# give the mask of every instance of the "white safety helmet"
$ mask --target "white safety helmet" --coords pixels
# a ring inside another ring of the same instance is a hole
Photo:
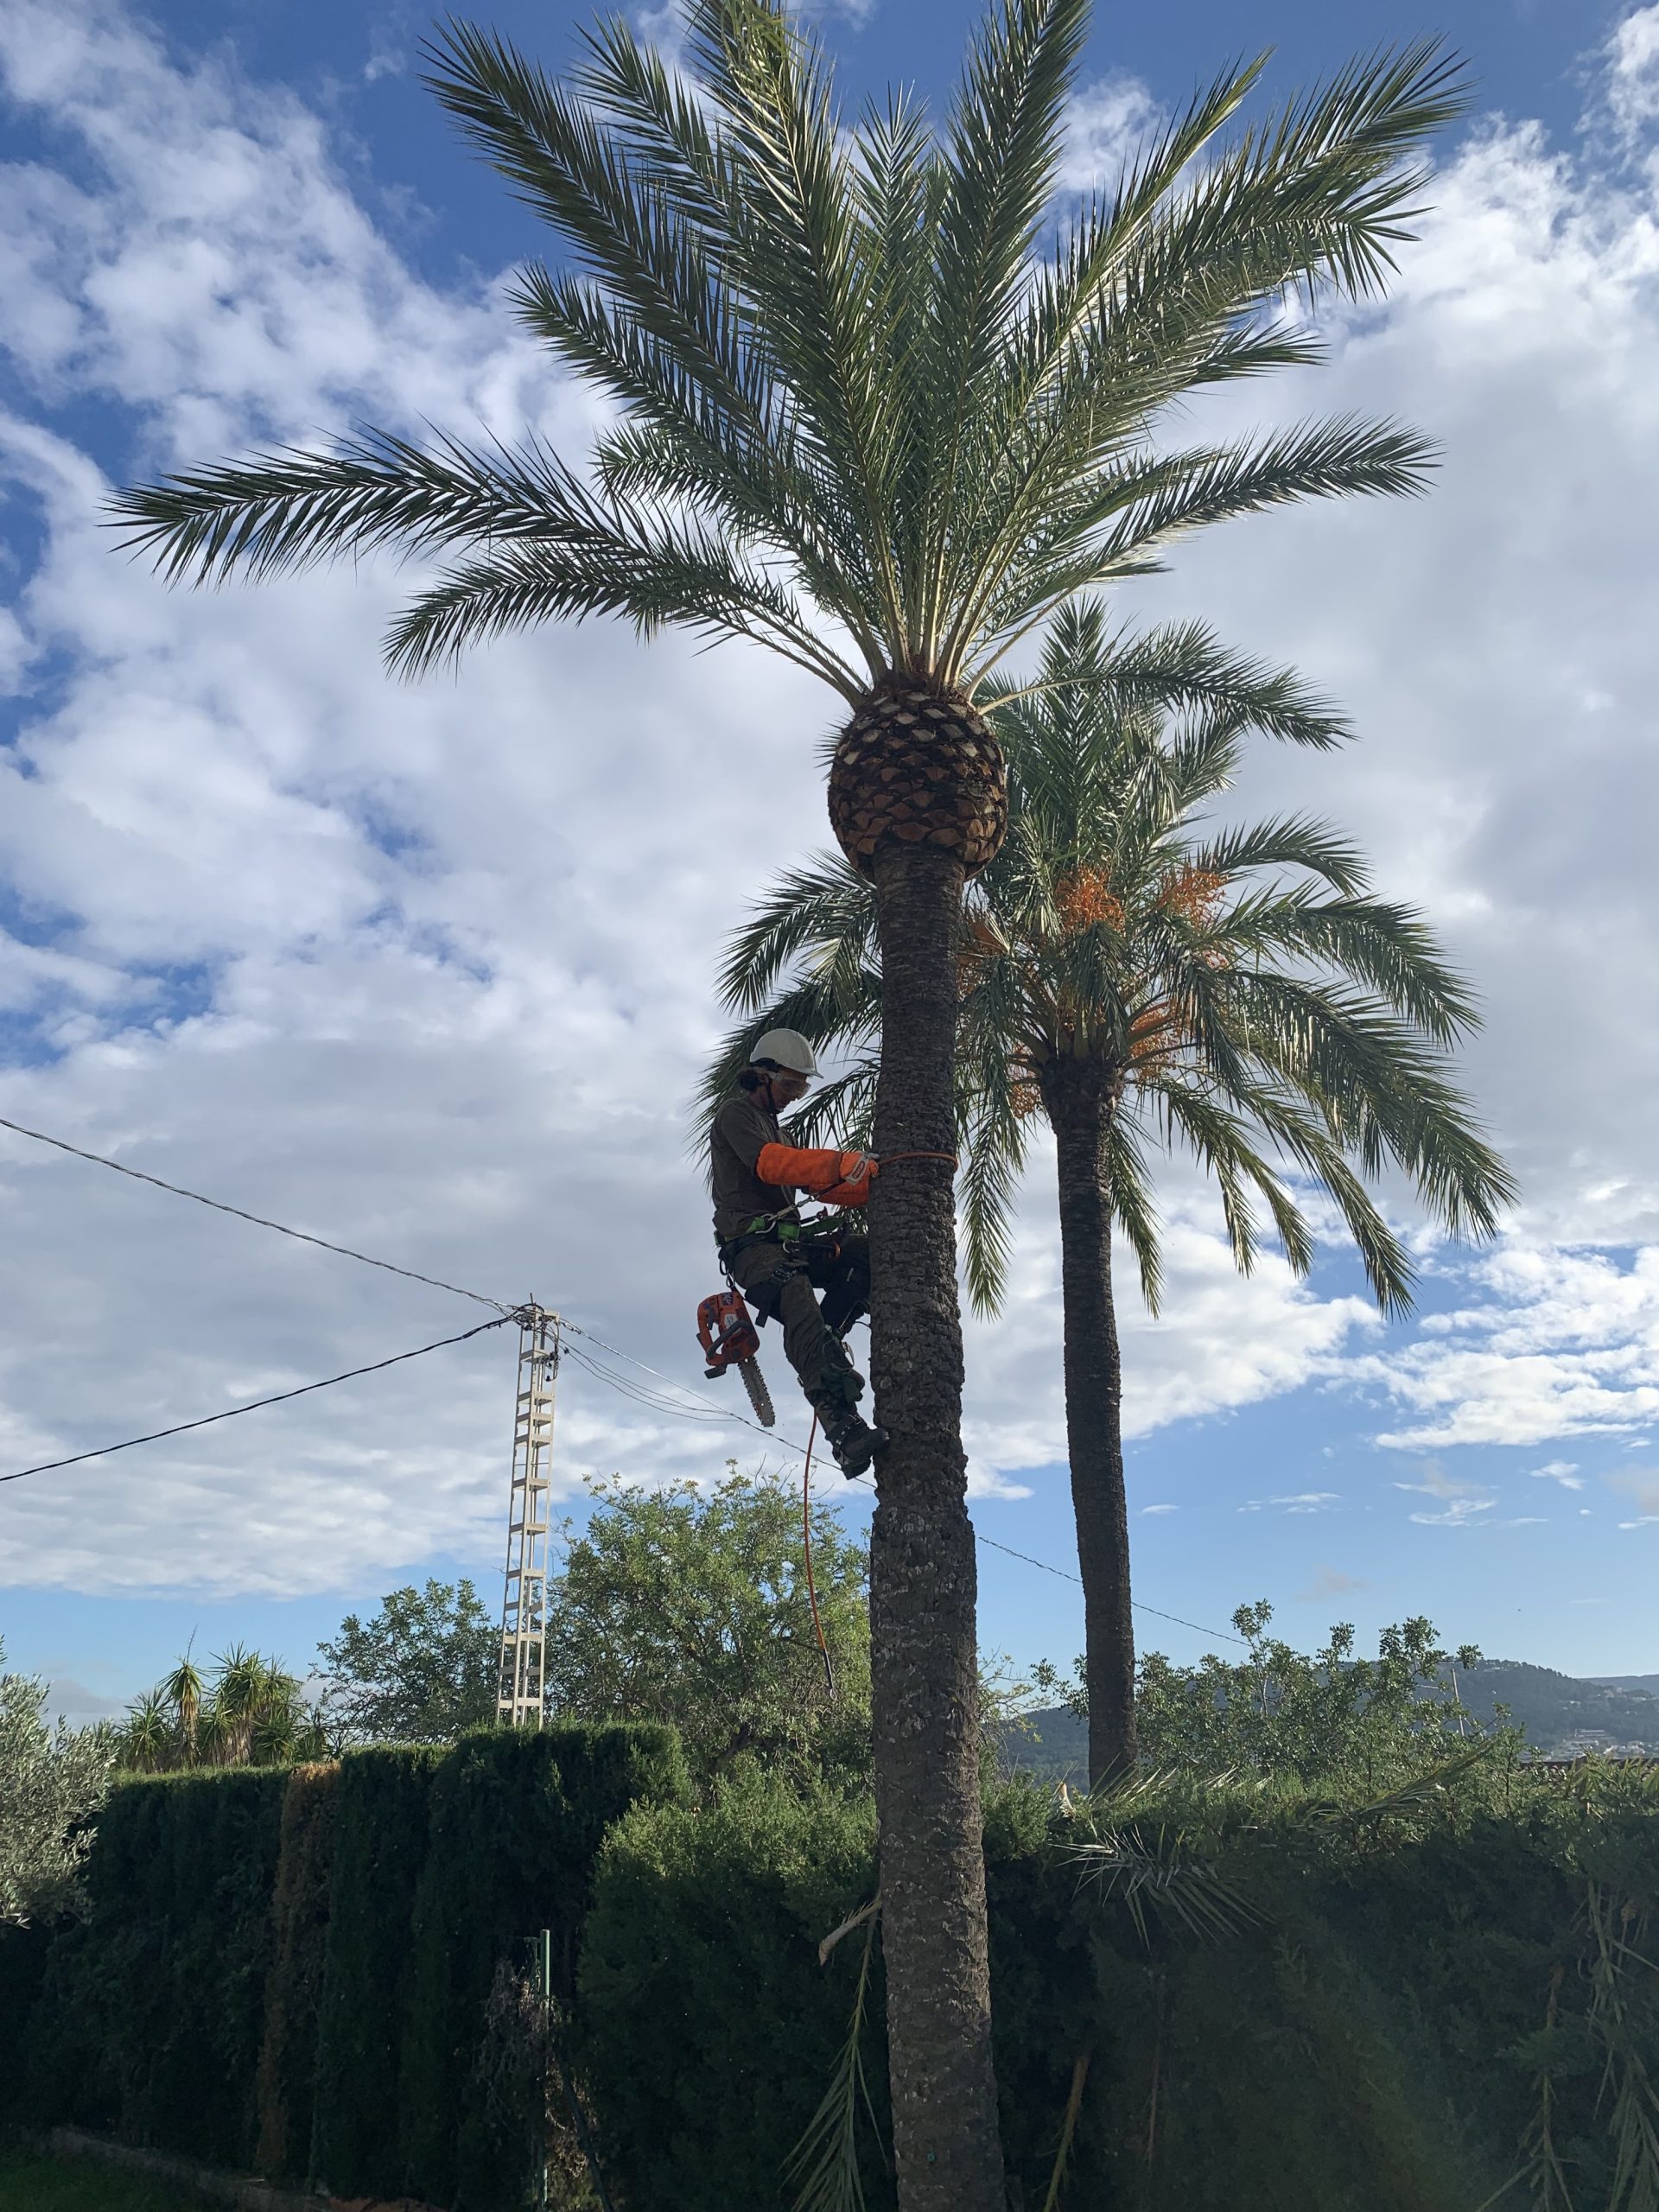
[[[751,1052],[751,1065],[769,1060],[785,1070],[809,1077],[818,1073],[811,1046],[798,1032],[789,1028],[777,1028],[763,1033],[755,1043]]]

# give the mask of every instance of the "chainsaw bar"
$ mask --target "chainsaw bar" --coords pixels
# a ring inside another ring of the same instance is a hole
[[[749,1357],[735,1361],[735,1364],[756,1416],[761,1425],[768,1428],[775,1425],[776,1414],[769,1389],[756,1357]]]

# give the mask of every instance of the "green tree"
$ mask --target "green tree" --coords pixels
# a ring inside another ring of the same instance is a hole
[[[565,1524],[563,1568],[550,1585],[546,1681],[550,1713],[588,1724],[660,1719],[678,1728],[694,1774],[710,1779],[747,1761],[784,1771],[803,1783],[865,1788],[869,1774],[870,1681],[866,1553],[829,1504],[815,1499],[811,1510],[813,1580],[830,1671],[827,1676],[807,1591],[800,1500],[791,1486],[729,1466],[727,1478],[709,1491],[690,1483],[651,1490],[615,1479],[589,1483],[594,1506],[580,1535]]]
[[[500,1625],[486,1610],[471,1580],[462,1577],[454,1586],[429,1579],[422,1590],[408,1585],[385,1594],[378,1611],[365,1622],[354,1614],[346,1616],[334,1638],[320,1645],[319,1658],[325,1678],[319,1707],[330,1731],[348,1742],[442,1743],[471,1727],[494,1719],[498,1700]]]
[[[1096,604],[1058,617],[1035,684],[997,717],[1010,762],[1008,838],[968,892],[958,943],[958,1091],[969,1287],[982,1308],[995,1310],[1004,1282],[1011,1205],[1035,1122],[1046,1119],[1056,1140],[1070,1469],[1084,1597],[1091,1782],[1100,1783],[1136,1757],[1134,1645],[1113,1247],[1122,1234],[1154,1312],[1161,1299],[1160,1231],[1149,1166],[1154,1148],[1184,1147],[1215,1179],[1236,1262],[1248,1272],[1260,1251],[1263,1211],[1294,1268],[1306,1272],[1314,1247],[1294,1177],[1334,1200],[1385,1314],[1409,1309],[1413,1265],[1363,1179],[1390,1169],[1408,1179],[1432,1218],[1453,1234],[1488,1235],[1514,1186],[1452,1081],[1447,1050],[1473,1023],[1469,996],[1416,912],[1370,895],[1361,856],[1326,825],[1293,817],[1204,835],[1198,818],[1234,781],[1249,728],[1321,746],[1341,728],[1291,677],[1233,658],[1192,627],[1114,639]],[[726,1092],[756,1025],[787,1024],[855,1057],[851,1071],[803,1111],[857,1142],[868,1122],[884,985],[878,918],[869,887],[843,860],[787,874],[729,947],[721,994],[741,1018],[705,1084],[706,1111]]]
[[[1210,1654],[1193,1667],[1176,1667],[1160,1653],[1147,1654],[1141,1665],[1138,1701],[1141,1743],[1147,1764],[1211,1775],[1236,1772],[1370,1794],[1386,1790],[1445,1761],[1459,1747],[1504,1732],[1470,1715],[1461,1699],[1458,1675],[1478,1669],[1481,1655],[1473,1646],[1442,1649],[1432,1623],[1420,1616],[1380,1631],[1376,1658],[1355,1658],[1352,1625],[1335,1624],[1321,1650],[1304,1655],[1268,1632],[1274,1609],[1265,1601],[1236,1610],[1232,1623],[1249,1648],[1243,1659],[1224,1660]],[[1045,1687],[1057,1683],[1049,1669]]]
[[[1112,192],[1058,205],[1067,105],[1086,41],[1088,0],[1001,0],[987,12],[946,117],[936,125],[904,94],[848,123],[810,26],[781,0],[689,0],[683,73],[613,17],[592,32],[569,85],[557,85],[504,41],[462,24],[442,32],[430,80],[442,104],[569,251],[566,267],[528,269],[515,293],[525,324],[600,391],[613,413],[582,474],[536,441],[514,450],[369,432],[327,452],[286,452],[189,472],[121,496],[128,537],[175,577],[258,575],[384,546],[452,557],[392,628],[391,661],[414,673],[480,639],[546,620],[603,614],[759,643],[823,678],[849,709],[829,777],[836,836],[875,887],[887,982],[875,1139],[885,1154],[945,1154],[952,1142],[955,930],[964,880],[995,853],[1005,814],[1002,760],[978,707],[1007,649],[1083,589],[1156,566],[1161,547],[1192,527],[1308,496],[1414,490],[1430,459],[1424,441],[1395,425],[1319,421],[1268,436],[1164,451],[1154,430],[1186,394],[1319,355],[1287,302],[1325,286],[1360,297],[1381,287],[1423,181],[1421,148],[1461,106],[1452,67],[1432,44],[1375,56],[1228,137],[1262,65],[1228,69],[1126,166]],[[872,1546],[874,1718],[898,2183],[906,2211],[1001,2212],[976,1727],[975,1561],[965,1497],[951,1177],[943,1158],[912,1157],[872,1205],[874,1403],[886,1430]]]
[[[75,1729],[60,1720],[54,1731],[45,1719],[46,1685],[37,1678],[4,1671],[4,1646],[0,1643],[0,1924],[45,1920],[74,1908],[79,1866],[90,1845],[92,1821],[107,1791],[115,1765],[114,1732],[105,1724]]]

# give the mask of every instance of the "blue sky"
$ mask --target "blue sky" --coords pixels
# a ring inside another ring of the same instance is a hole
[[[830,702],[755,659],[594,630],[504,645],[416,692],[383,680],[376,641],[399,580],[369,569],[200,599],[173,595],[111,553],[95,518],[107,481],[354,420],[537,429],[579,451],[587,404],[511,327],[502,281],[536,229],[455,143],[417,82],[418,10],[17,3],[0,31],[0,1113],[493,1295],[538,1294],[694,1388],[687,1318],[710,1272],[697,1179],[681,1154],[683,1103],[712,1032],[711,951],[769,872],[823,841],[813,749]],[[1330,317],[1331,367],[1250,403],[1250,420],[1357,406],[1422,423],[1446,450],[1427,502],[1255,520],[1197,545],[1124,613],[1201,613],[1236,645],[1290,660],[1351,706],[1364,741],[1337,761],[1253,761],[1239,803],[1313,806],[1363,837],[1384,887],[1425,906],[1488,1007],[1469,1080],[1523,1178],[1523,1207],[1496,1253],[1450,1252],[1418,1233],[1426,1275],[1419,1319],[1383,1330],[1334,1245],[1305,1287],[1274,1262],[1239,1283],[1190,1173],[1167,1179],[1173,1296],[1162,1323],[1126,1315],[1137,1589],[1147,1605],[1220,1629],[1240,1599],[1269,1597],[1294,1638],[1427,1611],[1451,1638],[1587,1673],[1659,1669],[1649,1590],[1659,1551],[1659,1192],[1656,1184],[1651,587],[1659,8],[1453,5],[1421,16],[1370,5],[1102,11],[1078,89],[1071,169],[1080,181],[1230,56],[1272,45],[1280,92],[1376,41],[1435,29],[1469,58],[1478,111],[1440,150],[1433,213],[1384,309]],[[467,1571],[497,1598],[507,1348],[490,1338],[315,1401],[0,1491],[0,1627],[13,1660],[118,1700],[186,1641],[255,1640],[302,1664],[344,1611],[412,1576]],[[6,1138],[0,1144],[0,1461],[20,1466],[356,1364],[467,1325],[465,1309]],[[982,1533],[1067,1567],[1052,1198],[1039,1160],[1027,1197],[1014,1300],[1000,1326],[969,1330],[969,1437]],[[562,1480],[588,1471],[705,1476],[752,1439],[659,1419],[573,1372],[561,1421]],[[965,9],[876,4],[823,19],[851,97],[900,77],[942,90],[971,20]],[[1078,1646],[1072,1586],[988,1548],[982,1554],[983,1643],[1025,1662]],[[584,11],[505,5],[488,18],[557,66]],[[1142,1641],[1189,1657],[1214,1640],[1147,1614]],[[715,744],[740,747],[746,774],[714,785],[702,769]]]

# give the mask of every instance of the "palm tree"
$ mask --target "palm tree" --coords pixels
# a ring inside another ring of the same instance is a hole
[[[939,127],[902,95],[843,128],[826,57],[786,0],[689,0],[684,74],[613,19],[592,31],[569,85],[556,85],[503,41],[461,24],[443,31],[429,81],[464,131],[564,243],[568,265],[525,270],[514,302],[523,319],[614,409],[582,473],[534,440],[516,449],[365,432],[327,452],[281,451],[176,475],[117,502],[129,538],[175,578],[264,575],[377,547],[454,556],[392,627],[390,662],[414,674],[477,640],[547,620],[601,614],[760,643],[824,679],[848,709],[829,776],[832,822],[843,849],[873,887],[887,988],[875,1135],[883,1152],[948,1155],[952,1143],[956,925],[964,880],[996,853],[1006,807],[1002,760],[980,707],[1006,649],[1082,589],[1156,566],[1160,548],[1195,526],[1304,497],[1417,489],[1431,457],[1422,439],[1389,424],[1313,423],[1265,438],[1157,451],[1153,426],[1184,395],[1319,355],[1286,303],[1325,286],[1359,296],[1380,289],[1423,180],[1421,148],[1461,106],[1452,67],[1431,44],[1373,58],[1228,139],[1262,64],[1228,70],[1128,164],[1112,192],[1057,205],[1067,103],[1087,33],[1088,0],[996,0]],[[874,1206],[873,1381],[884,1447],[872,1553],[874,1719],[897,2164],[906,2211],[1001,2212],[977,1780],[974,1550],[965,1509],[951,1173],[944,1158],[912,1158],[881,1181]]]
[[[1338,1208],[1385,1315],[1410,1308],[1410,1256],[1361,1179],[1392,1166],[1451,1234],[1487,1236],[1515,1187],[1449,1078],[1446,1049],[1472,1025],[1471,1001],[1415,912],[1370,896],[1359,855],[1324,824],[1293,817],[1199,836],[1194,816],[1231,783],[1247,728],[1322,744],[1338,728],[1292,681],[1222,657],[1204,633],[1190,630],[1132,645],[1109,637],[1098,604],[1057,618],[1037,685],[997,716],[1011,766],[1008,839],[969,892],[957,953],[962,1034],[958,1072],[969,1287],[982,1310],[995,1310],[1004,1285],[1011,1198],[1039,1116],[1053,1130],[1058,1176],[1068,1446],[1084,1600],[1090,1785],[1116,1777],[1135,1759],[1135,1667],[1113,1265],[1115,1229],[1133,1250],[1147,1306],[1158,1310],[1162,1272],[1148,1151],[1184,1146],[1216,1179],[1236,1263],[1248,1272],[1258,1253],[1263,1206],[1293,1267],[1307,1271],[1313,1242],[1286,1168],[1320,1189]],[[707,1106],[726,1094],[755,1025],[788,1024],[856,1058],[806,1111],[850,1143],[862,1141],[876,1077],[870,1048],[880,1026],[883,973],[877,915],[868,885],[842,860],[784,878],[732,945],[721,982],[725,1002],[743,1017],[704,1085]],[[1185,654],[1189,716],[1173,728],[1138,678],[1147,659],[1166,665]]]

